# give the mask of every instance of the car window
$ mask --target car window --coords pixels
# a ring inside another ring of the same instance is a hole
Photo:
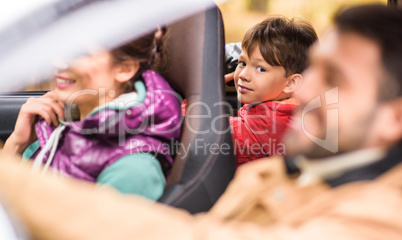
[[[21,89],[21,91],[46,91],[54,89],[55,85],[55,83],[54,79],[44,79],[46,80],[30,82],[24,89]]]

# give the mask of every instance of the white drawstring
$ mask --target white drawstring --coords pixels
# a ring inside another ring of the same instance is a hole
[[[45,164],[45,166],[43,172],[46,172],[50,165],[53,160],[54,155],[57,148],[62,131],[67,127],[63,125],[58,127],[53,131],[48,140],[43,148],[39,153],[35,159],[33,165],[32,169],[36,171],[38,171],[39,170],[41,166],[46,153],[50,150],[51,150],[50,154]]]

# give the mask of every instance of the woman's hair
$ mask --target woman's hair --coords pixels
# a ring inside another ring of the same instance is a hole
[[[317,39],[317,35],[312,26],[308,22],[294,18],[290,20],[284,17],[281,16],[277,17],[271,17],[254,26],[248,30],[243,39],[242,44],[242,48],[246,51],[249,56],[256,47],[258,47],[265,61],[272,66],[282,66],[285,70],[287,76],[304,71],[308,64],[308,49]]]
[[[165,43],[167,29],[164,26],[138,39],[132,41],[116,49],[111,52],[116,65],[126,60],[131,59],[136,60],[140,62],[140,67],[137,73],[128,81],[124,87],[125,88],[125,92],[129,92],[133,91],[133,86],[135,82],[140,79],[143,72],[149,69],[155,70],[160,73],[164,71],[164,67],[166,63],[166,51],[164,41]]]

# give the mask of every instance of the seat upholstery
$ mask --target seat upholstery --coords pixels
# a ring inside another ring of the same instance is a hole
[[[222,19],[219,9],[214,7],[169,26],[170,35],[167,46],[170,57],[166,79],[187,99],[187,109],[179,148],[175,158],[175,162],[164,193],[159,202],[163,203],[195,213],[209,210],[223,192],[234,175],[235,167],[233,148],[228,119],[230,105],[225,101],[224,80],[224,32]]]

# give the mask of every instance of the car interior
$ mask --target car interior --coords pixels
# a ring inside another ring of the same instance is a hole
[[[175,157],[175,161],[164,192],[159,202],[195,213],[208,210],[225,190],[228,184],[233,177],[235,170],[235,165],[232,147],[232,141],[229,129],[228,117],[231,107],[226,100],[224,79],[223,81],[225,48],[224,31],[222,17],[218,7],[213,7],[168,26],[170,32],[167,47],[169,54],[169,60],[166,79],[187,101],[189,107],[182,128],[182,134]],[[16,92],[4,93],[0,95],[0,117],[3,121],[0,125],[0,139],[4,142],[12,132],[21,106],[29,97],[39,97],[47,91],[22,91]],[[213,153],[205,148],[224,145],[226,149],[224,154]],[[233,105],[237,104],[237,100],[234,94]]]
[[[239,105],[235,92],[225,92],[224,76],[225,72],[225,45],[224,28],[221,14],[218,7],[213,7],[168,26],[170,35],[167,45],[170,56],[166,78],[169,82],[187,101],[187,111],[182,130],[182,134],[172,171],[163,194],[159,202],[195,213],[209,210],[226,188],[235,173],[235,165],[233,151],[228,151],[224,154],[215,154],[197,147],[199,143],[205,146],[228,146],[229,149],[233,149],[228,119],[231,111],[235,113]],[[0,140],[5,141],[12,131],[21,105],[30,97],[39,97],[47,91],[21,91],[19,92],[0,93]],[[388,4],[394,7],[402,5],[402,0],[389,0]]]

